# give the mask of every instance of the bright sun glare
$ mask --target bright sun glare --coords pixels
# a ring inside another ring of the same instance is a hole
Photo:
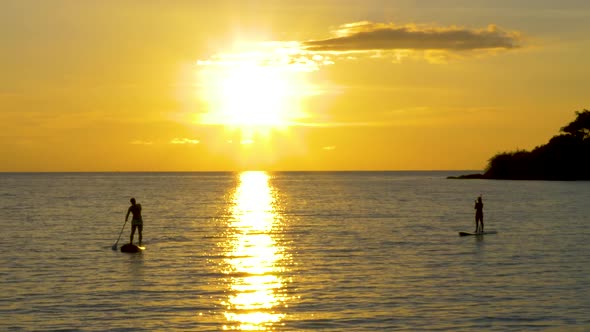
[[[225,315],[230,324],[223,329],[249,330],[272,330],[273,324],[281,321],[285,315],[282,311],[282,307],[288,299],[285,294],[285,282],[280,273],[284,268],[281,262],[288,259],[284,254],[284,250],[273,234],[279,226],[279,220],[275,210],[276,199],[275,194],[269,182],[269,175],[263,172],[245,172],[240,174],[240,183],[234,195],[234,205],[231,218],[228,224],[228,232],[233,235],[225,245],[231,250],[227,254],[225,274],[231,275],[227,301],[222,302],[226,309]]]
[[[317,62],[322,59],[303,54],[297,43],[259,43],[243,45],[237,52],[216,55],[207,60],[197,61],[199,98],[204,102],[207,112],[201,114],[197,120],[200,124],[221,125],[232,130],[240,130],[247,140],[258,134],[268,134],[270,130],[284,130],[306,116],[301,103],[305,97],[314,94],[314,88],[307,80],[307,73],[317,70]]]

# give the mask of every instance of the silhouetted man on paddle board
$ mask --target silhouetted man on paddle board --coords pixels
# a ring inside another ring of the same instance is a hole
[[[131,232],[130,239],[130,244],[132,244],[136,228],[137,228],[139,237],[139,246],[142,242],[142,234],[143,222],[141,214],[142,209],[141,204],[137,204],[135,198],[130,198],[131,205],[128,209],[126,216],[125,221],[127,221],[130,213],[132,214]]]
[[[483,211],[483,205],[482,198],[481,196],[475,201],[475,205],[474,208],[476,211],[475,217],[476,229],[475,233],[482,233],[484,232]]]

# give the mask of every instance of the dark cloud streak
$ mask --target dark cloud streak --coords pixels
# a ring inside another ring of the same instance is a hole
[[[485,29],[476,30],[456,27],[443,28],[412,26],[398,26],[391,24],[378,24],[367,22],[361,22],[343,26],[338,32],[339,36],[322,40],[305,41],[304,46],[308,51],[323,52],[333,51],[337,52],[354,51],[385,50],[428,50],[461,51],[493,49],[511,49],[520,47],[520,36],[519,32],[505,31],[495,26],[491,25]]]

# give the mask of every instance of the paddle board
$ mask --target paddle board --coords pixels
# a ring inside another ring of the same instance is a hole
[[[121,247],[121,252],[131,253],[135,253],[140,252],[143,250],[145,250],[145,247],[132,244],[126,244]]]
[[[475,236],[491,234],[497,234],[497,231],[486,231],[482,233],[475,233],[463,232],[459,232],[459,235],[462,236]]]

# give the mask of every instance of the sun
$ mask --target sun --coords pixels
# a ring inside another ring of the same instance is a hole
[[[278,68],[249,63],[244,63],[229,70],[216,73],[217,77],[213,81],[213,90],[209,95],[212,112],[206,114],[204,119],[206,123],[213,122],[237,127],[248,126],[286,126],[297,109],[294,96],[289,92],[295,89],[293,78]]]
[[[307,116],[303,108],[303,100],[314,93],[314,87],[308,80],[308,75],[313,69],[313,61],[308,62],[296,45],[275,43],[249,44],[238,51],[216,55],[208,60],[198,62],[198,90],[199,98],[205,106],[206,112],[200,113],[197,120],[199,124],[212,125],[221,125],[231,130],[238,130],[242,132],[244,141],[251,140],[257,135],[263,133],[267,135],[271,130],[285,130]]]

